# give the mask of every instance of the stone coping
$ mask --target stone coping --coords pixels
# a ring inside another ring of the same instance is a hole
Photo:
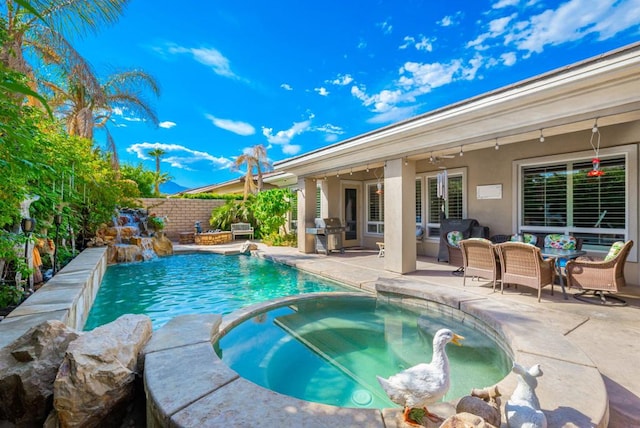
[[[58,320],[77,330],[82,330],[94,300],[107,267],[107,247],[86,248],[44,285],[9,314],[0,323],[0,348],[9,344],[26,332],[32,327],[48,320]]]
[[[333,297],[359,295],[363,293],[313,293],[307,295],[293,296],[253,305],[223,317],[212,314],[177,317],[155,332],[146,349],[144,379],[147,402],[147,423],[149,427],[204,426],[252,426],[258,421],[265,426],[346,427],[388,427],[401,426],[401,409],[366,409],[344,408],[309,402],[277,393],[247,381],[223,363],[214,352],[212,344],[237,324],[265,310],[293,302],[327,296]],[[608,422],[608,401],[604,383],[600,374],[589,358],[562,335],[537,318],[538,313],[523,305],[502,303],[452,290],[447,293],[432,294],[425,290],[424,284],[412,284],[405,280],[381,279],[377,283],[378,298],[410,305],[418,305],[447,313],[492,335],[510,352],[515,361],[526,366],[540,363],[545,374],[540,378],[537,392],[550,427],[606,427]],[[516,384],[516,375],[510,374],[498,384],[503,396],[503,406]],[[431,409],[444,416],[454,413],[454,403],[440,403]]]

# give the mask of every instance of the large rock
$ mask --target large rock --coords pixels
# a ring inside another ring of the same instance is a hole
[[[79,333],[59,321],[52,320],[33,327],[22,336],[9,345],[0,350],[0,427],[3,421],[10,421],[18,426],[41,426],[52,408],[53,394],[53,384],[69,344],[78,337]]]
[[[158,256],[164,256],[173,254],[173,246],[171,241],[162,233],[156,233],[152,240],[153,249]]]
[[[134,382],[138,373],[138,355],[152,334],[152,325],[149,317],[142,315],[124,315],[115,321],[84,334],[70,345],[54,382],[54,404],[61,426],[104,426],[108,418],[111,423],[133,398],[134,390]]]

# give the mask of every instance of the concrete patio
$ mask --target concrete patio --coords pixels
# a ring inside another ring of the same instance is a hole
[[[640,287],[629,285],[621,295],[629,304],[625,307],[607,307],[580,302],[572,297],[574,290],[568,290],[569,298],[564,300],[559,286],[555,287],[555,292],[552,297],[549,289],[543,290],[541,303],[537,303],[534,290],[523,287],[505,289],[504,294],[493,293],[488,283],[467,280],[467,286],[463,288],[462,277],[452,275],[453,268],[445,263],[437,263],[435,259],[422,257],[418,258],[417,271],[406,275],[399,275],[384,271],[377,250],[354,249],[348,250],[343,254],[333,253],[329,255],[303,254],[293,248],[269,247],[259,244],[259,251],[264,256],[314,274],[337,280],[368,291],[374,291],[374,285],[380,278],[403,282],[407,290],[427,287],[433,292],[438,289],[444,294],[454,290],[516,306],[524,305],[529,315],[532,311],[538,319],[549,325],[552,330],[560,332],[566,339],[585,353],[601,373],[609,399],[610,413],[609,428],[640,426],[640,374],[634,363],[640,354]],[[188,245],[176,245],[175,252],[210,251],[218,253],[231,253],[237,251],[239,243],[205,248]]]

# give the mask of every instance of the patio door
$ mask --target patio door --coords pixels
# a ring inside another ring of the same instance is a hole
[[[343,245],[346,247],[361,246],[361,214],[360,203],[361,185],[357,184],[343,183],[342,214],[342,222],[345,228]]]

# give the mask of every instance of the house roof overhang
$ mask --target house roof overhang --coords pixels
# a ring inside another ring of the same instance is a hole
[[[549,136],[590,128],[597,117],[600,127],[640,119],[640,43],[635,43],[584,61],[472,98],[421,115],[302,155],[274,163],[275,171],[285,171],[300,177],[324,174],[330,171],[375,165],[389,159],[422,155],[426,152],[454,153],[463,145],[466,151],[492,146],[498,138],[503,145],[538,138],[541,129]]]

